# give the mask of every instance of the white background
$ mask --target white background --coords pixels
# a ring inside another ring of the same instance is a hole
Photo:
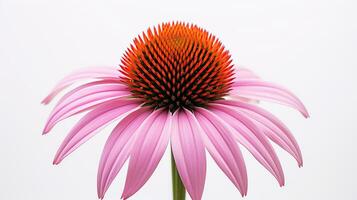
[[[13,200],[27,200],[96,199],[96,174],[101,151],[112,126],[108,127],[57,166],[52,165],[52,159],[61,141],[78,118],[74,117],[60,124],[47,136],[40,136],[43,126],[53,104],[47,107],[40,105],[40,101],[61,77],[78,68],[90,66],[115,66],[119,64],[121,56],[134,37],[149,26],[162,22],[177,20],[196,23],[218,36],[231,52],[235,64],[249,67],[265,79],[285,85],[302,98],[312,117],[306,120],[297,112],[291,109],[267,103],[261,104],[283,119],[293,132],[302,148],[304,159],[304,168],[298,168],[294,160],[285,152],[277,148],[286,176],[286,187],[280,188],[272,176],[256,162],[248,152],[244,151],[249,177],[249,188],[247,200],[269,199],[280,200],[338,199],[351,200],[357,197],[356,187],[357,173],[356,154],[357,130],[356,126],[357,44],[356,1],[308,0],[230,1],[144,1],[140,2],[98,1],[0,0],[0,185],[0,199]],[[167,152],[151,179],[132,199],[171,199],[169,154]],[[209,158],[206,184],[203,199],[241,199],[240,194],[218,168]],[[119,199],[125,179],[125,166],[106,195],[106,200]]]

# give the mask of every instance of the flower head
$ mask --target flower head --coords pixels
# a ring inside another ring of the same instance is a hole
[[[104,126],[117,119],[119,121],[106,142],[99,165],[97,185],[99,198],[103,198],[106,191],[125,162],[130,159],[124,191],[122,197],[127,199],[139,190],[151,176],[162,157],[169,142],[178,171],[184,185],[193,200],[201,199],[205,182],[206,166],[206,149],[222,170],[237,188],[243,196],[247,194],[247,175],[244,161],[240,149],[240,145],[244,146],[277,180],[280,186],[284,185],[284,176],[280,162],[270,142],[274,142],[293,156],[301,167],[303,162],[299,146],[287,127],[278,119],[267,111],[257,106],[254,100],[264,100],[276,102],[297,109],[307,118],[308,113],[301,101],[292,93],[278,85],[264,81],[248,69],[233,66],[229,53],[217,38],[198,26],[182,23],[164,23],[137,37],[123,57],[120,68],[91,68],[78,71],[64,78],[42,102],[46,105],[60,92],[77,81],[87,80],[87,82],[72,89],[60,99],[50,115],[43,132],[48,133],[57,123],[71,116],[88,111],[72,129],[59,148],[53,163],[58,164],[68,155],[95,134]]]
[[[166,108],[173,112],[180,108],[184,108],[192,110],[196,107],[206,106],[208,103],[221,98],[227,95],[232,83],[234,73],[229,53],[224,48],[217,38],[198,26],[181,23],[163,24],[153,31],[150,29],[145,33],[134,40],[134,44],[127,51],[122,60],[121,71],[124,75],[122,79],[125,85],[129,87],[133,97],[140,99],[147,105],[157,108]]]

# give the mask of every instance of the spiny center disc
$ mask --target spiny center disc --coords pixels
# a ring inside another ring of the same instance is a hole
[[[201,28],[196,26],[182,23],[164,23],[153,28],[153,32],[150,28],[146,32],[134,39],[134,44],[130,46],[122,58],[121,69],[124,76],[122,78],[124,82],[131,90],[133,97],[141,99],[147,105],[157,108],[165,107],[172,112],[182,107],[192,110],[198,106],[204,106],[208,103],[221,98],[227,94],[230,88],[233,78],[233,70],[229,53],[217,38]]]

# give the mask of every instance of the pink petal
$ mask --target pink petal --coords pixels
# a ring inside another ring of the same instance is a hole
[[[51,92],[41,103],[46,104],[50,103],[53,98],[60,92],[77,81],[85,79],[117,79],[120,75],[120,73],[117,68],[109,67],[96,67],[92,68],[87,68],[81,69],[72,73],[64,78],[55,86]]]
[[[260,77],[258,76],[252,71],[246,68],[242,67],[239,67],[235,69],[235,80],[243,80],[260,79]],[[230,96],[237,100],[249,103],[259,103],[259,101],[255,99],[242,97],[233,93],[231,93]]]
[[[150,114],[150,107],[146,106],[134,111],[121,120],[118,125],[114,128],[105,145],[101,158],[98,171],[97,182],[98,198],[104,198],[105,193],[114,179],[129,156],[132,150],[134,139],[137,134],[137,130],[143,122]]]
[[[62,143],[58,150],[54,160],[54,164],[58,164],[60,162],[69,154],[77,148],[83,143],[92,137],[98,130],[100,128],[117,118],[126,113],[138,107],[139,105],[138,101],[126,99],[116,99],[107,102],[98,107],[87,114],[75,125],[67,136]]]
[[[134,143],[134,147],[131,154],[127,176],[124,190],[122,198],[127,199],[139,190],[147,181],[151,176],[156,168],[164,153],[166,148],[169,141],[170,131],[171,127],[171,115],[168,111],[162,110],[157,110],[152,113],[145,121],[137,132],[136,140]]]
[[[224,124],[224,122],[208,110],[201,108],[196,108],[195,115],[200,125],[205,132],[202,136],[206,147],[216,162],[222,170],[229,178],[235,185],[239,190],[244,197],[247,193],[247,174],[245,165],[244,160],[238,145],[234,139],[229,129]]]
[[[92,108],[95,106],[112,99],[121,97],[129,95],[127,86],[121,84],[117,81],[109,80],[105,80],[103,81],[97,81],[85,84],[78,87],[69,92],[61,98],[51,113],[44,129],[44,133],[48,133],[53,127],[56,124],[60,121],[74,115]]]
[[[219,103],[236,107],[236,108],[240,109],[248,115],[252,119],[263,126],[264,132],[270,139],[292,155],[293,155],[301,167],[303,163],[301,152],[296,140],[288,128],[277,118],[273,115],[267,111],[259,107],[249,104],[241,102],[231,101],[227,100],[225,101],[218,101]]]
[[[236,100],[243,102],[249,103],[253,103],[255,104],[259,103],[259,100],[254,99],[250,98],[242,97],[238,95],[232,94],[230,94],[230,98],[231,97]]]
[[[232,93],[238,95],[242,97],[258,99],[270,101],[278,103],[289,106],[296,109],[302,113],[306,117],[310,116],[309,115],[305,107],[301,101],[292,93],[288,90],[282,87],[275,84],[270,83],[259,80],[236,80],[232,86],[233,88]]]
[[[190,111],[186,110],[179,110],[174,113],[172,121],[172,126],[171,145],[172,151],[176,164],[179,174],[181,178],[186,189],[193,200],[199,200],[201,199],[204,187],[206,171],[206,162],[204,145],[201,136],[200,132],[201,130],[197,121],[194,116]]]
[[[236,67],[235,73],[236,77],[236,81],[238,78],[238,80],[247,79],[260,79],[260,77],[258,76],[252,71],[246,68],[242,67],[238,67],[237,69]]]
[[[227,106],[219,104],[215,104],[210,107],[212,111],[222,118],[224,122],[236,130],[232,132],[237,140],[249,150],[252,154],[267,170],[271,172],[278,181],[281,186],[284,185],[284,176],[282,168],[278,158],[273,148],[264,134],[262,130],[253,123],[253,121],[248,118],[245,113],[238,110],[232,107]]]

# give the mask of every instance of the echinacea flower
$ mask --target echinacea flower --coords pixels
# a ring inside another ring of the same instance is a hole
[[[186,23],[164,23],[146,31],[135,39],[124,55],[119,68],[91,68],[78,71],[62,79],[42,102],[46,105],[60,92],[78,81],[88,81],[68,92],[60,99],[50,115],[43,132],[47,133],[59,122],[74,115],[88,111],[72,129],[62,143],[54,159],[54,164],[58,164],[73,151],[97,133],[104,126],[116,120],[120,120],[106,142],[100,161],[97,179],[98,197],[104,198],[105,193],[125,162],[129,159],[128,171],[122,198],[127,199],[139,190],[150,178],[162,157],[169,143],[171,144],[174,183],[181,184],[181,192],[187,190],[193,200],[200,200],[204,189],[206,170],[206,150],[244,197],[247,193],[247,174],[244,160],[239,145],[244,146],[277,180],[280,186],[284,185],[284,174],[278,158],[270,142],[274,142],[294,157],[300,167],[303,163],[301,154],[298,144],[289,130],[279,119],[257,105],[257,100],[266,100],[289,106],[301,112],[307,118],[308,113],[301,101],[293,94],[281,86],[264,81],[250,70],[233,66],[229,53],[217,38],[203,29]],[[184,194],[176,195],[173,199],[185,199]],[[175,189],[180,189],[180,185],[174,185]]]

